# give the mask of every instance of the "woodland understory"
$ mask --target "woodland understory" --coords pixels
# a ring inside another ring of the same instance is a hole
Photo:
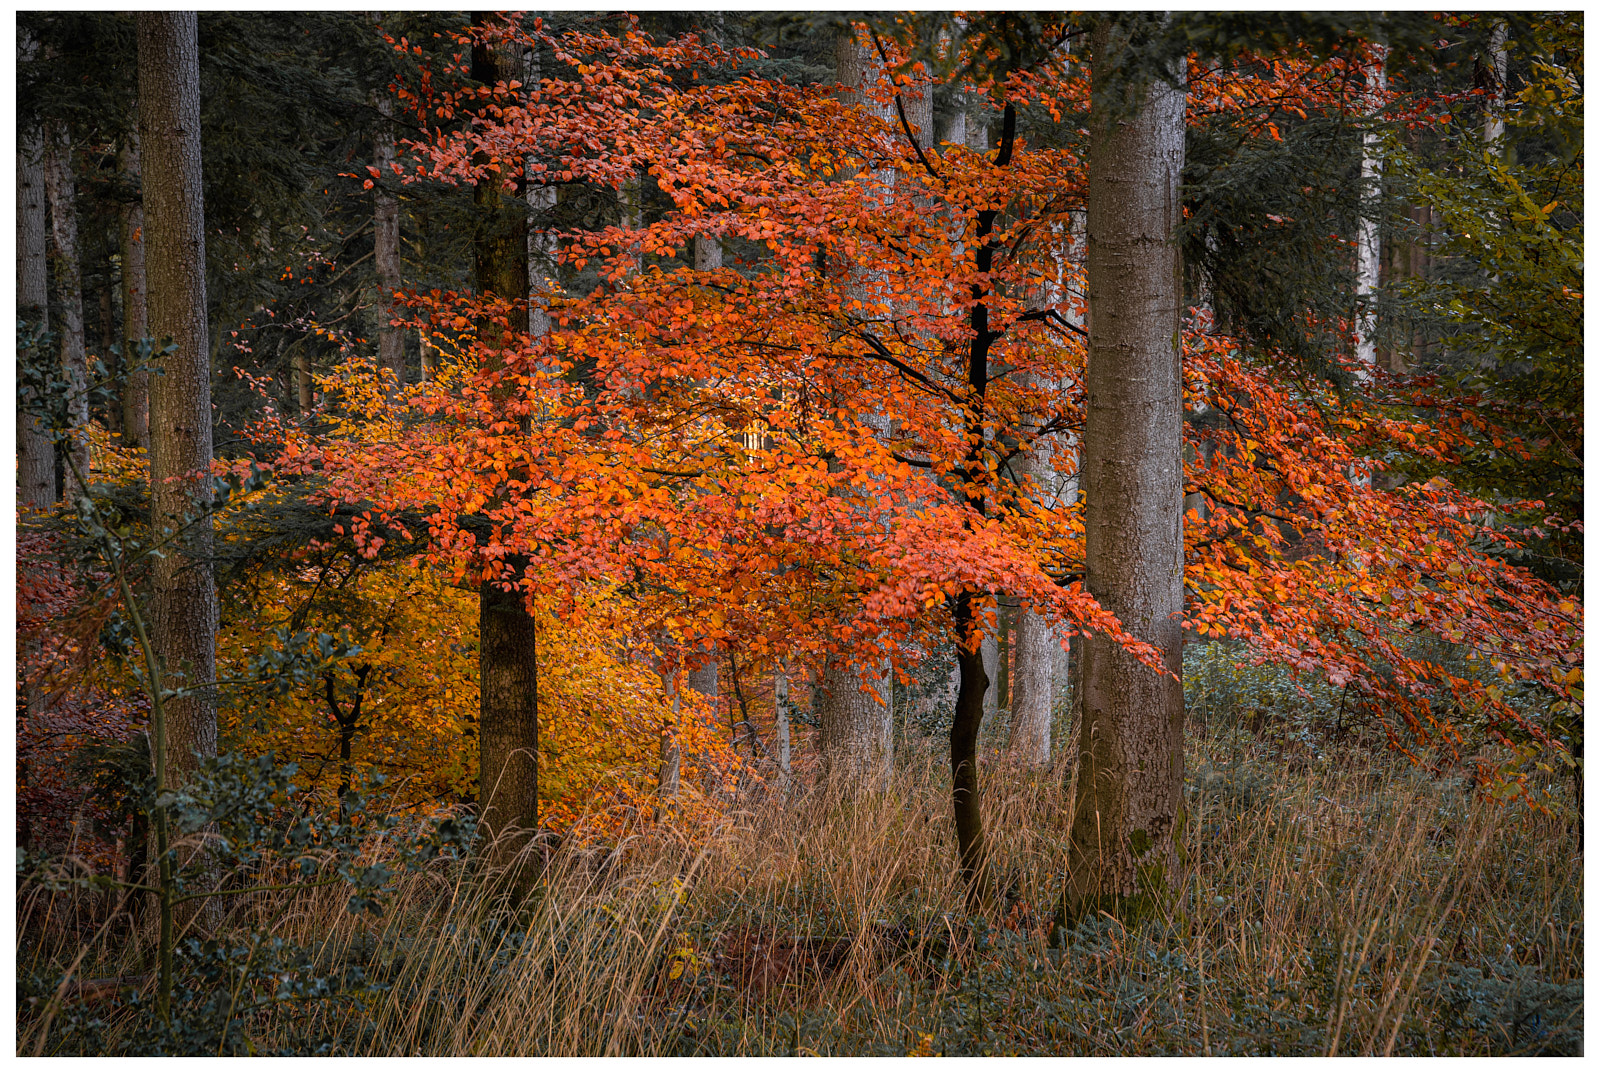
[[[17,1054],[22,1055],[1581,1055],[1583,1047],[1583,26],[1581,13],[447,13],[23,12],[17,16]]]

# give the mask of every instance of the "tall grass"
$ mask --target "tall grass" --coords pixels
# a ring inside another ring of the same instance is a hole
[[[1068,830],[1061,775],[1016,773],[995,756],[986,780],[991,835],[1010,889],[985,915],[966,915],[956,874],[947,777],[933,753],[901,770],[886,790],[860,796],[815,789],[786,805],[761,801],[692,836],[665,827],[642,828],[607,850],[557,852],[534,892],[514,907],[492,880],[458,865],[405,878],[382,918],[350,916],[335,893],[247,905],[220,922],[236,929],[271,923],[274,933],[315,948],[309,969],[365,968],[386,987],[332,1007],[272,1006],[239,1019],[258,1051],[306,1047],[309,1037],[350,1055],[977,1054],[1491,1054],[1582,1051],[1582,853],[1575,815],[1491,804],[1399,760],[1354,749],[1288,772],[1265,750],[1206,742],[1192,747],[1183,883],[1160,916],[1131,929],[1103,915],[1062,931],[1051,924]],[[22,896],[18,969],[62,969],[79,955],[75,976],[136,976],[145,970],[139,938],[86,938],[58,895]],[[56,1049],[40,1014],[23,1012],[21,1049]],[[111,1046],[132,1011],[108,1001],[103,1013]]]

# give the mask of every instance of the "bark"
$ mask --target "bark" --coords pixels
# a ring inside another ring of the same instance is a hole
[[[1505,133],[1504,112],[1507,90],[1508,56],[1507,48],[1508,24],[1503,20],[1497,20],[1492,29],[1489,50],[1489,58],[1494,84],[1490,101],[1487,107],[1483,125],[1483,139],[1486,147],[1498,155],[1500,143]]]
[[[128,373],[123,386],[122,443],[128,447],[146,447],[148,443],[149,409],[149,377],[146,369],[136,366],[135,342],[148,337],[150,331],[147,304],[146,258],[140,148],[138,133],[136,128],[118,152],[118,166],[124,181],[136,194],[121,207],[119,233],[120,239],[123,354]]]
[[[48,257],[48,229],[43,161],[43,137],[37,125],[28,125],[18,130],[17,229],[17,300],[19,316],[27,323],[49,329]],[[54,447],[46,424],[38,418],[24,417],[18,420],[18,504],[45,509],[55,502]],[[25,59],[31,55],[32,41],[18,43]],[[43,354],[35,352],[33,358],[43,360]]]
[[[62,376],[69,385],[68,414],[71,430],[66,446],[71,462],[66,469],[63,494],[70,500],[80,492],[76,478],[89,476],[87,366],[75,181],[72,163],[72,145],[67,127],[60,121],[48,124],[44,150],[45,183],[50,212],[51,256],[60,321],[57,326]]]
[[[392,401],[405,386],[404,334],[402,328],[391,323],[396,314],[394,294],[401,282],[399,215],[399,201],[391,186],[395,156],[392,98],[385,92],[373,92],[373,102],[379,114],[379,122],[374,134],[375,165],[380,174],[374,185],[374,262],[379,292],[377,304],[378,367],[394,376],[387,393]]]
[[[1369,129],[1363,135],[1361,174],[1361,209],[1357,228],[1356,315],[1356,355],[1363,368],[1376,367],[1376,341],[1377,321],[1375,304],[1381,259],[1380,230],[1382,161],[1378,151],[1379,134]],[[1367,85],[1373,108],[1377,107],[1377,96],[1386,86],[1385,55],[1380,46],[1374,65],[1366,70]]]
[[[781,789],[784,794],[788,794],[792,777],[792,743],[789,710],[789,679],[781,667],[774,675],[774,710],[776,741],[776,757],[783,780]]]
[[[292,359],[292,373],[295,384],[298,413],[304,418],[312,412],[315,403],[310,354],[303,340]]]
[[[529,220],[527,238],[529,310],[528,315],[530,337],[537,338],[548,336],[551,329],[549,310],[552,297],[559,292],[556,236],[550,226],[558,195],[556,187],[545,183],[534,170],[535,159],[531,155],[525,159],[526,200]],[[542,59],[537,50],[529,49],[525,57],[525,82],[534,93],[540,90],[542,73]],[[432,371],[431,362],[426,373]]]
[[[992,899],[995,888],[983,830],[976,745],[984,714],[984,698],[989,685],[976,629],[971,592],[962,591],[951,608],[960,680],[950,739],[953,808],[961,870],[969,907],[980,907]],[[964,416],[964,430],[970,443],[959,476],[969,483],[985,478],[985,408],[990,377],[989,350],[1002,333],[991,328],[985,287],[975,283],[969,325],[972,332],[967,363],[968,402]],[[993,231],[1000,212],[991,208],[978,211],[974,229],[976,270],[982,277],[991,272],[998,247]],[[1017,116],[1014,105],[1006,104],[1000,141],[992,166],[1002,169],[1009,168],[1015,144]],[[975,494],[967,490],[978,515],[986,514],[988,489],[980,483]]]
[[[678,790],[682,757],[680,740],[681,728],[681,703],[675,688],[671,721],[664,726],[658,780],[660,792],[667,796],[675,796]],[[715,709],[719,692],[719,666],[714,657],[687,674],[687,684],[690,690],[702,696]]]
[[[419,380],[423,382],[432,381],[436,375],[436,364],[437,358],[426,328],[419,328],[418,332],[419,346]]]
[[[1184,92],[1155,77],[1138,83],[1108,75],[1126,58],[1130,22],[1138,15],[1103,20],[1093,35],[1096,72],[1091,108],[1088,240],[1090,323],[1087,420],[1083,446],[1087,588],[1131,633],[1161,649],[1171,677],[1156,673],[1103,637],[1084,640],[1078,779],[1068,860],[1067,910],[1074,917],[1095,909],[1135,911],[1172,885],[1177,869],[1176,840],[1182,812],[1183,740],[1180,615],[1183,604],[1180,330],[1181,264],[1174,234],[1180,220],[1178,186],[1184,158]]]
[[[1025,765],[1039,767],[1050,763],[1055,654],[1058,644],[1049,619],[1024,606],[1017,612],[1016,645],[1010,735],[1008,745],[1012,757]]]
[[[106,269],[99,292],[100,349],[103,355],[108,377],[114,380],[118,377],[121,369],[118,351],[120,347],[117,342],[114,291],[118,282],[113,276],[114,262],[109,254],[104,261]],[[109,406],[106,416],[109,431],[120,440],[122,429],[121,403]]]
[[[883,696],[885,679],[872,680],[850,666],[847,658],[831,655],[824,659],[819,707],[820,735],[824,767],[843,784],[875,786],[885,782],[893,766],[893,716],[886,700],[878,702],[863,689],[871,689]],[[879,69],[875,54],[858,42],[852,30],[847,28],[836,40],[836,69],[845,102],[862,106],[898,130],[898,120],[893,104],[878,105],[863,91],[878,81]],[[893,167],[872,171],[868,180],[889,196],[897,180]],[[868,281],[863,266],[853,265],[852,289]],[[885,421],[870,416],[866,421],[880,434],[888,431]]]
[[[888,702],[888,677],[869,681],[840,657],[830,655],[826,661],[819,713],[825,769],[838,783],[874,787],[882,786],[893,766],[893,738],[892,715]]]
[[[502,863],[511,860],[526,843],[521,836],[538,828],[538,750],[536,633],[521,586],[513,577],[511,590],[486,581],[480,588],[479,818],[490,844],[490,856]]]
[[[958,640],[957,659],[960,680],[950,737],[953,811],[957,837],[959,863],[969,907],[979,907],[993,898],[994,877],[990,867],[982,818],[980,785],[976,755],[977,740],[983,717],[983,702],[989,683],[980,652],[969,648],[963,640],[973,624],[972,595],[965,592],[957,595],[952,613]]]
[[[660,760],[658,772],[658,794],[664,798],[675,798],[679,793],[681,774],[681,749],[678,743],[678,737],[681,730],[681,699],[679,677],[675,676],[671,682],[672,703],[669,715],[662,725]]]
[[[137,15],[140,129],[143,152],[150,328],[153,335],[176,344],[150,385],[151,496],[158,541],[170,543],[153,567],[154,644],[167,672],[182,671],[184,686],[199,689],[167,704],[167,738],[174,781],[182,781],[199,759],[216,753],[215,642],[218,615],[212,575],[209,465],[212,460],[212,421],[206,311],[204,220],[202,196],[197,19],[194,12],[162,12]]]
[[[490,857],[501,864],[512,861],[524,843],[517,841],[518,832],[530,832],[538,827],[538,751],[536,631],[520,582],[529,563],[524,557],[509,557],[500,582],[484,582],[480,588],[480,821],[491,846]],[[504,195],[496,182],[490,179],[475,186],[475,280],[480,295],[514,302],[526,299],[528,291],[527,217],[525,204]],[[503,47],[491,48],[479,43],[472,48],[471,76],[483,85],[522,79],[523,57]],[[481,339],[492,348],[507,341],[493,326],[486,326]],[[485,25],[492,16],[474,13],[473,26]],[[485,365],[492,370],[496,360],[490,355]]]

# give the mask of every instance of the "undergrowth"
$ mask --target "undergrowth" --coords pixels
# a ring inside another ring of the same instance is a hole
[[[442,860],[396,879],[381,915],[352,912],[340,887],[318,888],[291,901],[250,894],[228,914],[197,914],[185,963],[192,1003],[205,1000],[208,981],[234,976],[226,1021],[228,1050],[366,1055],[1137,1054],[1578,1054],[1582,1047],[1582,853],[1576,813],[1478,798],[1460,777],[1438,776],[1383,753],[1346,745],[1285,767],[1280,745],[1215,732],[1191,745],[1183,882],[1161,916],[1131,929],[1104,915],[1063,931],[1051,923],[1066,835],[1063,775],[1014,773],[995,754],[987,803],[997,854],[1008,862],[1011,891],[983,915],[965,914],[954,869],[948,790],[933,760],[905,768],[882,794],[838,796],[819,788],[784,805],[767,800],[694,835],[657,825],[592,851],[557,850],[535,889],[516,904],[470,862]],[[97,892],[24,883],[19,900],[19,1053],[135,1052],[148,1027],[149,933],[122,912],[96,925]],[[248,951],[262,967],[228,971]]]

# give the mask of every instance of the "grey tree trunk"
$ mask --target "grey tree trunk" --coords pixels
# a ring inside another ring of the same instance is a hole
[[[559,290],[556,235],[551,228],[551,217],[558,200],[557,188],[534,170],[534,157],[530,155],[524,162],[527,208],[529,219],[527,239],[529,308],[528,315],[530,338],[547,337],[551,329],[549,310],[552,298]],[[526,83],[535,93],[539,90],[542,74],[542,60],[537,50],[529,49],[525,56]],[[431,358],[427,362],[427,375],[432,373]]]
[[[1183,595],[1180,331],[1181,263],[1174,235],[1181,218],[1178,191],[1184,156],[1184,92],[1158,78],[1106,77],[1128,59],[1130,24],[1148,14],[1104,19],[1095,30],[1088,213],[1088,278],[1090,309],[1087,416],[1083,452],[1088,590],[1132,633],[1161,649],[1171,678],[1156,673],[1103,637],[1083,641],[1083,699],[1077,789],[1068,858],[1067,910],[1072,917],[1097,909],[1134,911],[1171,885],[1177,869],[1176,837],[1182,806],[1184,708],[1180,681]]]
[[[1508,23],[1503,20],[1497,20],[1492,28],[1489,49],[1489,59],[1495,82],[1489,103],[1486,108],[1483,126],[1483,138],[1485,147],[1498,157],[1505,128],[1504,111],[1507,92],[1508,57],[1507,47],[1508,35]]]
[[[45,186],[50,208],[51,248],[56,295],[61,318],[57,327],[62,375],[71,387],[68,410],[72,431],[66,445],[70,459],[64,483],[66,498],[73,499],[79,491],[74,470],[85,478],[89,476],[87,365],[75,185],[70,134],[64,122],[51,122],[46,131],[44,151]]]
[[[1376,367],[1377,320],[1375,302],[1380,280],[1381,247],[1380,230],[1382,163],[1379,153],[1379,136],[1374,130],[1363,132],[1361,172],[1361,210],[1357,228],[1356,313],[1356,357],[1364,369]],[[1365,71],[1370,105],[1374,118],[1379,105],[1378,96],[1386,87],[1385,53],[1380,50],[1374,64]]]
[[[658,770],[658,794],[664,798],[676,798],[679,792],[681,779],[681,749],[678,739],[681,728],[682,701],[679,689],[681,673],[673,677],[671,684],[672,702],[668,718],[663,722],[660,744],[660,760]]]
[[[480,588],[480,821],[490,842],[490,858],[501,864],[512,861],[527,842],[519,840],[539,826],[538,784],[537,651],[535,623],[520,583],[529,561],[523,557],[506,558],[500,582],[484,582]],[[476,285],[481,296],[518,300],[528,297],[527,206],[503,195],[493,179],[475,186],[476,223],[474,241]],[[472,50],[471,71],[473,79],[486,85],[522,79],[523,57],[503,47],[490,48],[478,43]],[[491,347],[509,341],[486,324],[481,337]],[[492,16],[474,12],[473,26],[484,25]],[[515,885],[525,884],[520,874]]]
[[[43,160],[43,137],[37,125],[24,126],[18,130],[17,229],[17,300],[19,316],[25,321],[49,329],[48,231]],[[38,419],[25,417],[18,420],[18,503],[44,509],[55,503],[54,447],[46,425]],[[34,47],[32,41],[18,41],[23,60],[29,58]],[[43,354],[36,353],[33,358],[43,360]]]
[[[395,159],[394,131],[392,122],[393,102],[387,92],[373,92],[373,102],[379,114],[379,122],[374,135],[375,163],[380,175],[374,186],[374,262],[379,291],[377,303],[378,367],[394,376],[389,395],[392,400],[405,385],[404,334],[402,328],[391,323],[396,313],[394,294],[401,281],[399,215],[399,200],[388,184],[393,178],[392,166]]]
[[[893,717],[886,700],[880,703],[863,690],[865,686],[884,696],[885,679],[872,680],[850,666],[847,658],[829,655],[824,661],[820,683],[819,736],[825,769],[843,783],[872,786],[885,782],[893,766]],[[880,105],[866,96],[864,89],[877,83],[880,72],[876,57],[858,43],[848,27],[836,40],[836,66],[839,85],[844,88],[846,102],[863,106],[886,122],[899,124],[893,104]],[[873,171],[868,181],[886,191],[894,189],[896,175],[893,167]],[[865,281],[861,265],[854,266],[856,284]],[[887,432],[887,425],[878,425],[876,431]]]
[[[780,791],[783,796],[788,796],[791,788],[792,774],[792,743],[789,710],[789,682],[785,669],[781,667],[774,674],[774,710],[776,741],[776,757],[782,781]]]
[[[167,704],[170,765],[179,782],[196,767],[196,760],[216,753],[215,645],[218,611],[213,585],[209,466],[212,460],[212,422],[205,275],[204,217],[202,196],[197,18],[194,12],[158,12],[137,15],[140,129],[143,152],[150,329],[156,339],[170,339],[177,349],[164,358],[150,388],[151,487],[153,522],[160,540],[177,539],[153,565],[153,641],[168,673],[182,671],[184,686],[197,689]]]
[[[893,725],[888,693],[889,679],[868,680],[863,672],[852,669],[841,657],[829,656],[825,662],[824,687],[820,694],[819,718],[825,769],[836,781],[869,786],[882,786],[893,766]]]
[[[118,166],[124,181],[139,195],[122,206],[120,222],[121,291],[123,312],[123,358],[130,368],[136,357],[134,343],[148,336],[149,332],[140,146],[136,127],[118,153]],[[145,447],[148,443],[149,410],[148,373],[144,369],[133,368],[128,371],[122,394],[122,444],[128,447]]]

